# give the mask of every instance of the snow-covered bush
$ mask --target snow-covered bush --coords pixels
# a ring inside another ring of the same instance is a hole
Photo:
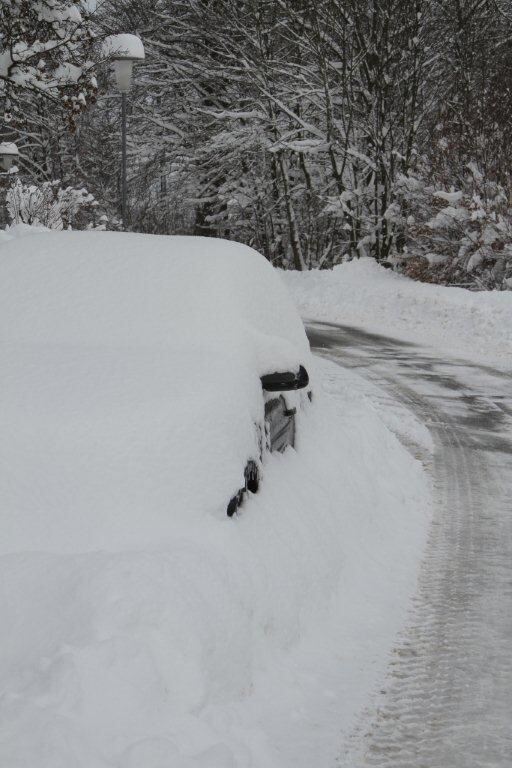
[[[422,178],[410,176],[399,176],[396,187],[399,214],[395,216],[395,224],[403,230],[403,242],[400,257],[405,272],[414,278],[444,284],[456,284],[473,289],[512,289],[512,212],[507,194],[500,184],[485,179],[476,166],[470,163],[461,189],[444,189],[433,181],[428,183]]]
[[[93,195],[83,188],[61,187],[59,181],[51,182],[45,182],[39,185],[25,185],[18,178],[7,192],[7,208],[10,220],[12,225],[25,224],[36,226],[41,226],[55,230],[61,230],[69,228],[78,229],[95,229],[104,230],[106,226],[106,217],[99,212],[99,206]]]

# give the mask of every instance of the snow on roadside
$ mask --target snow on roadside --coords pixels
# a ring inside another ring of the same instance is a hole
[[[301,415],[298,450],[269,458],[261,492],[248,502],[238,520],[205,520],[173,531],[173,517],[169,518],[168,543],[159,551],[86,552],[79,554],[20,552],[0,557],[2,649],[0,660],[0,764],[15,768],[54,768],[61,765],[89,768],[303,768],[331,765],[343,738],[385,668],[389,648],[404,619],[426,533],[429,514],[429,490],[423,469],[391,434],[366,399],[336,365],[319,360],[319,374],[330,394],[318,392],[310,411]]]
[[[324,387],[327,392],[337,393],[341,386],[347,391],[355,390],[374,408],[380,419],[385,425],[413,455],[426,465],[430,466],[435,449],[434,441],[431,433],[425,424],[421,422],[414,412],[405,407],[402,402],[396,399],[386,390],[342,365],[334,368],[330,367],[324,371]],[[332,350],[325,351],[325,357],[332,360]],[[316,354],[322,354],[318,349]]]
[[[512,367],[512,292],[471,292],[464,289],[419,283],[379,266],[373,259],[364,258],[335,267],[332,271],[287,272],[281,273],[304,318],[357,326],[370,331],[421,344],[459,356],[508,368]]]
[[[379,413],[378,396],[354,374],[325,361],[312,362],[313,403],[299,412],[297,449],[267,458],[260,492],[246,502],[234,520],[206,509],[213,487],[193,482],[198,475],[183,466],[183,446],[173,453],[178,473],[157,439],[162,424],[174,425],[166,408],[181,404],[170,383],[180,378],[176,369],[167,380],[159,363],[156,390],[150,384],[153,357],[137,344],[130,346],[129,364],[112,366],[101,348],[117,327],[106,322],[112,295],[120,295],[117,311],[131,331],[153,341],[169,326],[169,311],[182,312],[178,302],[169,302],[169,286],[156,290],[151,264],[168,259],[167,246],[187,251],[187,269],[193,270],[200,242],[121,235],[87,235],[91,256],[77,262],[82,237],[67,233],[11,242],[33,231],[21,228],[6,235],[3,312],[2,381],[3,424],[0,523],[0,765],[15,768],[305,768],[333,765],[344,737],[385,671],[389,650],[405,619],[430,518],[430,491],[423,465],[397,440],[412,437],[428,451],[428,441],[411,416],[388,403],[384,420]],[[262,335],[273,310],[286,310],[287,298],[268,290],[259,269],[252,279],[242,248],[232,278],[248,280]],[[198,320],[209,321],[222,299],[221,287],[247,307],[249,288],[237,291],[210,282],[198,298]],[[202,432],[190,445],[195,457],[208,436],[196,408],[209,403],[194,395],[194,426]],[[210,454],[228,452],[229,423],[214,431]],[[5,405],[21,402],[27,393],[37,395],[17,426]],[[203,247],[218,250],[216,271],[237,246],[205,240]],[[102,474],[113,458],[130,460],[122,474]],[[55,494],[42,494],[52,465],[66,468],[53,477]],[[118,248],[123,255],[107,291],[107,269]],[[210,365],[207,381],[216,402],[223,391]],[[161,309],[164,325],[143,324],[154,316],[155,306]],[[153,302],[137,301],[139,283],[145,286]],[[16,507],[14,491],[22,481],[24,506]],[[70,437],[83,439],[77,453],[66,449]],[[142,276],[137,254],[127,254],[128,245],[144,254]],[[186,394],[196,377],[189,376],[179,389]],[[226,336],[218,325],[216,342],[226,347]],[[78,327],[82,344],[69,344]],[[131,475],[143,501],[131,492]],[[50,255],[58,270],[45,270]],[[238,366],[250,365],[239,352]],[[64,462],[55,464],[56,447]]]

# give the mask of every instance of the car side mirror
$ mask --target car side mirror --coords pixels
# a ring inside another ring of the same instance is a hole
[[[269,392],[288,391],[301,389],[307,387],[309,383],[309,376],[305,368],[301,365],[297,373],[291,372],[277,372],[265,375],[261,377],[261,383],[264,390]]]

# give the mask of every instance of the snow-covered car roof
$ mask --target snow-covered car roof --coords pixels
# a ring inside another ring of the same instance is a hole
[[[309,349],[303,328],[286,290],[267,261],[252,248],[220,239],[192,237],[172,237],[117,233],[60,232],[39,234],[6,244],[1,251],[2,297],[0,339],[9,342],[112,346],[174,347],[180,336],[215,346],[220,353],[225,352],[229,341],[234,345],[247,344],[259,351],[258,373],[263,374],[279,364],[295,365]]]
[[[0,458],[7,471],[0,479],[0,504],[12,512],[9,527],[13,547],[25,540],[29,525],[34,547],[50,548],[56,537],[68,536],[68,549],[119,545],[127,528],[122,525],[123,515],[131,515],[130,536],[153,535],[168,514],[200,514],[226,502],[225,494],[236,488],[246,459],[257,451],[254,424],[261,414],[261,375],[276,370],[297,369],[300,363],[308,365],[309,347],[301,321],[277,273],[262,256],[246,246],[216,239],[108,233],[61,232],[32,235],[0,245],[0,325],[2,401]]]

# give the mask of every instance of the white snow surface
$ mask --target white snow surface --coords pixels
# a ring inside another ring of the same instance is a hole
[[[429,519],[429,491],[422,466],[387,428],[353,374],[310,357],[302,326],[280,281],[263,258],[243,246],[213,240],[68,232],[38,234],[0,244],[0,400],[0,527],[0,765],[15,768],[295,768],[332,765],[345,734],[385,668],[389,648],[405,616]],[[315,391],[313,403],[299,411],[297,449],[266,458],[261,491],[247,501],[236,519],[225,517],[225,495],[253,447],[253,421],[262,402],[258,375],[283,357],[291,364],[299,358],[309,366]]]
[[[108,36],[103,43],[103,53],[104,57],[123,58],[137,60],[142,60],[146,57],[142,41],[137,35],[122,33]]]
[[[380,267],[372,258],[363,258],[338,266],[331,270],[315,270],[308,272],[283,272],[282,277],[293,296],[303,318],[356,326],[374,332],[425,345],[461,358],[489,363],[507,369],[512,365],[512,291],[472,292],[464,289],[420,283],[392,271]]]
[[[0,142],[0,155],[13,155],[18,156],[19,152],[18,148],[16,144],[12,142]]]
[[[259,455],[255,424],[264,421],[260,375],[277,370],[297,370],[301,362],[309,368],[310,352],[303,326],[286,291],[271,266],[254,250],[214,239],[153,237],[110,233],[63,232],[41,234],[6,243],[0,253],[0,337],[3,378],[5,466],[9,469],[0,486],[1,499],[10,518],[2,549],[24,547],[49,550],[66,545],[68,550],[161,544],[166,535],[170,499],[179,498],[179,514],[197,518],[206,507],[223,513],[231,495],[241,486],[246,461]],[[124,526],[120,509],[133,510],[132,526]]]
[[[50,231],[44,227],[38,227],[21,223],[16,225],[8,226],[3,230],[0,230],[0,245],[4,243],[24,237]]]

